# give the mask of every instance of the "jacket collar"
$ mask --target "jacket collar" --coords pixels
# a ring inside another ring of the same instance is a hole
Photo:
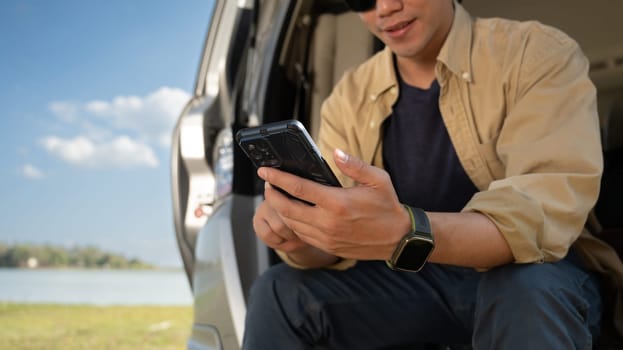
[[[449,71],[467,81],[472,82],[471,54],[472,38],[472,30],[473,22],[468,12],[459,4],[455,2],[455,13],[452,26],[447,38],[438,55],[437,75],[438,79],[442,73],[440,72],[441,66],[446,67]],[[376,74],[371,80],[373,86],[370,86],[372,94],[377,96],[387,91],[393,87],[397,86],[397,78],[393,60],[393,53],[388,46],[380,53],[380,61],[379,66],[384,68],[376,70]]]
[[[472,19],[468,12],[459,4],[455,2],[455,14],[452,26],[447,38],[438,56],[437,60],[451,72],[466,81],[472,82],[472,72],[471,55],[473,24]]]

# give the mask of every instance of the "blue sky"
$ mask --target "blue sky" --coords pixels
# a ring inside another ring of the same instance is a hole
[[[212,0],[167,1],[163,0],[133,0],[86,1],[72,0],[38,1],[0,0],[0,169],[0,242],[9,243],[27,242],[56,244],[68,246],[94,244],[102,248],[164,266],[181,266],[174,236],[171,211],[169,165],[171,131],[181,109],[190,96],[212,9]]]

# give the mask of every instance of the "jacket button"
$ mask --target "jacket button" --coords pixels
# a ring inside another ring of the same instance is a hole
[[[463,72],[462,74],[462,78],[467,81],[470,81],[471,80],[471,76],[469,72]]]

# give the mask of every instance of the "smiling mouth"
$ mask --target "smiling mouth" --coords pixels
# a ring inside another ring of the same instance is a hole
[[[383,31],[388,32],[390,33],[399,31],[403,29],[408,26],[416,20],[410,20],[408,21],[400,22],[400,23],[384,28]]]

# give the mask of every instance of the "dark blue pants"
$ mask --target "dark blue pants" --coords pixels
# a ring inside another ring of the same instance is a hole
[[[598,333],[601,311],[598,281],[570,258],[556,263],[517,265],[507,265],[484,272],[437,264],[428,264],[418,273],[398,272],[390,270],[382,261],[359,262],[354,268],[343,271],[325,270],[297,270],[282,264],[272,267],[257,280],[252,289],[248,306],[243,349],[368,349],[417,348],[417,344],[470,344],[475,349],[587,349],[592,349],[592,340]]]

